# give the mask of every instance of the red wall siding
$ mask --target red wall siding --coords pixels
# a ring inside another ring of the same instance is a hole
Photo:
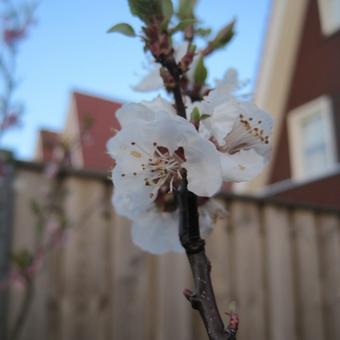
[[[338,140],[338,153],[340,149],[340,80],[340,31],[328,37],[323,36],[321,32],[320,21],[317,0],[310,0],[307,6],[306,15],[300,45],[298,52],[289,95],[288,95],[285,109],[286,115],[291,110],[324,94],[330,95],[335,99],[334,106],[336,110],[335,115],[335,122],[337,130]],[[288,139],[286,119],[280,132],[278,148],[275,158],[273,160],[273,169],[271,174],[269,183],[274,183],[291,177]]]
[[[301,185],[295,187],[273,195],[267,195],[270,197],[275,197],[289,201],[307,203],[322,206],[340,209],[340,174],[332,176]]]

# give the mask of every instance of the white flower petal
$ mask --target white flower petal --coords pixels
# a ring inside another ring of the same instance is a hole
[[[209,129],[211,134],[218,143],[218,144],[222,145],[226,136],[232,129],[235,123],[235,121],[238,117],[240,112],[238,107],[235,103],[235,101],[230,98],[226,98],[221,102],[217,103],[213,103],[213,108],[210,113],[211,117],[204,120],[201,123],[204,128]]]
[[[138,121],[151,121],[162,118],[176,116],[176,111],[169,102],[158,96],[154,100],[150,101],[144,101],[141,103],[131,103],[125,104],[116,112],[116,116],[122,128],[126,127],[129,124]]]
[[[233,68],[229,68],[225,73],[222,79],[218,81],[216,81],[216,90],[217,92],[225,95],[229,95],[233,92],[240,88],[240,83],[237,70]]]
[[[116,190],[120,193],[124,193],[126,196],[134,206],[141,207],[140,209],[143,210],[143,207],[147,207],[151,205],[151,204],[155,198],[152,194],[153,190],[153,186],[146,186],[144,182],[144,177],[142,173],[135,172],[137,175],[127,174],[118,166],[116,166],[112,174],[112,178],[114,185],[114,190]]]
[[[113,205],[117,214],[126,217],[130,219],[136,218],[140,213],[149,209],[153,206],[153,202],[150,200],[141,199],[139,196],[141,192],[127,192],[122,188],[115,186],[114,189],[112,200]]]
[[[155,63],[153,68],[150,73],[143,77],[141,81],[133,87],[134,90],[139,92],[143,92],[156,91],[163,88],[163,81],[160,75],[160,65]]]
[[[154,119],[158,117],[157,113],[162,112],[167,114],[164,116],[172,117],[177,115],[175,109],[171,103],[164,99],[160,96],[157,96],[156,98],[150,101],[142,101],[142,104],[156,114],[154,118]]]
[[[129,104],[124,104],[116,113],[116,117],[120,124],[123,129],[126,125],[127,125],[138,120],[149,120],[154,119],[154,112],[148,109],[145,105],[134,103],[127,103]]]
[[[170,191],[172,181],[180,178],[181,168],[187,168],[188,186],[189,190],[200,196],[211,196],[218,191],[222,183],[222,173],[218,153],[214,145],[200,136],[193,126],[187,121],[180,117],[173,117],[148,122],[144,121],[131,123],[116,134],[108,143],[109,153],[116,160],[116,165],[112,175],[114,185],[129,192],[138,192],[138,198],[148,200],[155,199],[160,188],[163,184],[168,183]],[[160,156],[164,158],[162,154],[157,155],[159,147],[167,149],[167,163],[159,162]],[[185,162],[174,151],[179,152],[181,147],[184,152]]]
[[[241,112],[245,115],[248,119],[251,118],[256,122],[261,121],[261,128],[262,128],[265,135],[271,135],[272,130],[274,121],[272,117],[266,112],[258,108],[253,102],[249,101],[245,102],[240,102],[239,104]]]
[[[154,207],[138,215],[137,217],[133,218],[132,229],[132,239],[135,244],[144,250],[156,254],[161,254],[169,252],[183,252],[184,250],[180,243],[178,234],[179,226],[179,213],[178,209],[171,213],[158,211],[156,207]],[[203,237],[207,236],[215,225],[217,218],[222,218],[226,213],[224,206],[216,200],[210,200],[198,208],[199,212],[200,230],[202,238]]]
[[[153,209],[140,215],[132,224],[132,239],[135,244],[144,250],[156,254],[161,254],[172,251],[177,252],[182,252],[184,251],[180,243],[178,233],[179,220],[178,211],[171,213],[163,212],[159,212],[155,209]]]
[[[199,211],[200,231],[202,237],[206,237],[212,230],[216,223],[218,219],[226,218],[227,212],[225,206],[218,200],[213,198],[208,200],[208,201],[199,207]]]
[[[218,153],[214,145],[210,142],[202,138],[198,138],[184,148],[186,161],[183,166],[187,169],[188,189],[199,196],[203,196],[210,197],[216,193],[220,188],[222,184],[222,176],[221,167],[218,156]]]
[[[252,149],[248,150],[242,150],[232,155],[220,153],[220,157],[222,166],[224,180],[229,181],[233,181],[237,182],[248,181],[256,177],[262,170],[266,163],[264,158]]]

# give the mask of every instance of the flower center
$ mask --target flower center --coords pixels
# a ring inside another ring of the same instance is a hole
[[[239,119],[235,121],[234,125],[230,133],[224,138],[225,144],[217,147],[221,152],[226,152],[230,154],[234,154],[238,152],[243,149],[250,149],[262,144],[269,144],[269,135],[265,135],[261,120],[255,120],[251,117],[247,118],[243,114],[239,114]]]
[[[132,173],[133,176],[139,176],[143,177],[144,185],[153,187],[150,197],[155,199],[158,195],[159,191],[163,194],[173,191],[177,186],[182,178],[183,171],[182,164],[185,160],[184,150],[180,146],[172,155],[166,147],[158,145],[155,141],[153,144],[153,148],[149,151],[146,150],[141,146],[132,141],[132,147],[129,151],[130,156],[136,159],[140,159],[140,170]],[[122,174],[122,176],[126,176],[126,174]]]

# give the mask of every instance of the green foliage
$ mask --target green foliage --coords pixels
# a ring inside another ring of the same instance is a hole
[[[179,5],[178,11],[177,12],[177,16],[182,20],[195,18],[194,13],[194,9],[197,2],[196,0],[180,0]]]
[[[176,26],[171,29],[171,33],[175,33],[179,31],[185,31],[189,26],[193,25],[196,21],[195,19],[187,19],[180,21]]]
[[[31,252],[30,251],[26,249],[22,249],[22,250],[15,252],[17,253],[12,254],[11,259],[14,264],[20,269],[24,269],[31,265],[33,260],[33,256]]]
[[[194,79],[196,84],[202,85],[204,84],[208,74],[207,68],[205,66],[204,62],[204,58],[201,56],[198,61],[196,67],[194,71]]]
[[[200,121],[200,115],[201,117],[199,109],[196,106],[191,113],[191,114],[190,118],[192,122],[196,123]]]
[[[161,0],[128,0],[129,5],[131,13],[139,18],[144,22],[146,23],[150,22],[151,18],[156,16],[159,17],[163,16],[163,8],[169,7],[165,3],[163,7],[163,1]],[[169,11],[169,8],[165,9]]]
[[[206,119],[210,117],[210,115],[208,114],[202,114],[200,117],[200,119],[201,121]]]
[[[217,34],[216,36],[210,43],[215,50],[223,47],[228,43],[229,43],[234,36],[235,34],[235,29],[234,31],[236,21],[234,20],[220,30]]]
[[[173,15],[174,11],[173,4],[172,5],[172,0],[160,0],[161,2],[161,6],[163,17],[168,21],[170,20]]]
[[[126,23],[118,23],[111,27],[107,32],[108,33],[120,33],[126,36],[133,37],[137,36],[136,35],[134,30],[132,26]]]
[[[201,114],[198,108],[196,106],[191,113],[191,122],[193,122],[195,124],[199,123],[201,121],[210,117],[210,115],[206,114]]]
[[[199,28],[195,30],[195,33],[199,36],[203,38],[209,36],[212,32],[211,28]]]

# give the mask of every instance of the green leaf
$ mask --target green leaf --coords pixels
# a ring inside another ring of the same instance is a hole
[[[27,268],[32,263],[33,257],[32,253],[28,250],[26,249],[22,249],[13,254],[11,256],[12,263],[14,263],[18,268],[23,269]]]
[[[192,122],[196,123],[200,121],[200,115],[201,117],[199,109],[196,106],[191,113],[191,114],[190,118]]]
[[[209,28],[199,28],[195,30],[195,33],[199,36],[204,38],[205,37],[209,36],[211,34],[212,30]]]
[[[196,21],[195,19],[187,19],[180,21],[175,27],[171,29],[171,33],[175,33],[179,31],[185,31],[189,26],[193,25]]]
[[[204,120],[211,117],[209,114],[203,114],[200,116],[200,120]]]
[[[183,20],[187,19],[191,19],[195,17],[194,14],[194,9],[197,1],[195,0],[180,0],[178,9],[177,14],[178,17]]]
[[[120,33],[126,36],[133,37],[137,36],[136,35],[134,30],[132,26],[126,23],[120,23],[111,27],[107,32],[108,33]]]
[[[162,1],[161,3],[162,13],[165,19],[170,20],[173,15],[174,11],[173,7],[172,0],[160,0]]]
[[[197,63],[197,65],[194,71],[194,77],[195,83],[200,84],[198,85],[203,85],[207,77],[208,72],[207,69],[204,64],[204,60],[203,57],[200,57]]]
[[[227,43],[229,43],[234,36],[235,35],[235,31],[234,29],[236,21],[234,20],[220,30],[217,34],[215,38],[211,41],[212,46],[216,49],[224,47]]]
[[[159,0],[128,0],[129,5],[131,13],[135,16],[139,17],[141,20],[147,23],[153,18],[151,17],[159,16],[163,15],[162,10],[162,5]]]

